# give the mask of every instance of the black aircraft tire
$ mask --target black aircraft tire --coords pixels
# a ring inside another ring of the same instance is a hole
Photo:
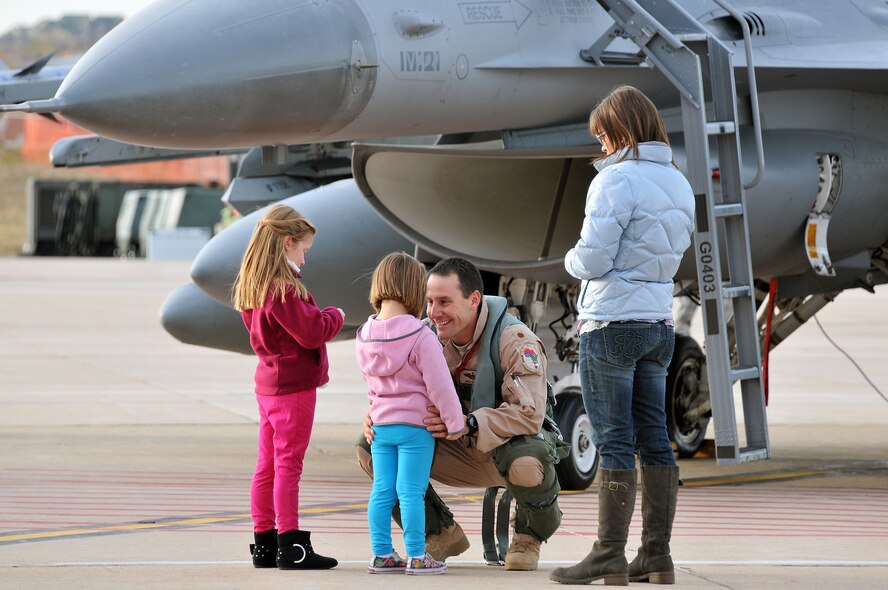
[[[571,453],[554,466],[562,490],[585,490],[593,481],[599,465],[599,455],[591,440],[591,426],[585,410],[579,388],[568,388],[556,397],[557,402],[554,409],[554,418],[560,429],[564,440],[571,444]]]
[[[698,403],[699,382],[701,378],[701,368],[706,363],[705,356],[700,347],[694,339],[688,336],[677,334],[673,357],[667,373],[666,388],[666,406],[667,426],[670,438],[676,445],[679,458],[689,458],[696,454],[703,442],[710,418],[708,414],[692,421],[688,421],[683,418],[686,411]]]

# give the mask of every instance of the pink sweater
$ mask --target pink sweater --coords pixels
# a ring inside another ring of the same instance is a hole
[[[465,424],[461,406],[445,360],[440,342],[429,326],[412,316],[401,315],[385,320],[377,320],[373,314],[358,332],[356,342],[356,356],[369,388],[370,415],[374,425],[405,424],[426,427],[422,420],[433,415],[426,408],[431,405],[437,407],[450,435],[462,431]]]
[[[343,317],[334,306],[320,310],[310,293],[305,301],[289,291],[283,304],[273,291],[268,296],[262,308],[246,310],[240,313],[249,332],[251,345],[258,359],[255,375],[255,393],[262,395],[281,395],[316,389],[328,381],[328,362],[325,344],[339,333],[343,325]]]

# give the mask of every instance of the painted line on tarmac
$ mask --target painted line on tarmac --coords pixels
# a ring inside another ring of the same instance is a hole
[[[186,526],[198,526],[250,519],[251,514],[229,515],[204,517],[119,525],[101,526],[90,528],[68,529],[50,531],[28,532],[0,535],[0,545],[23,542],[75,537],[94,536]],[[828,465],[817,469],[793,470],[765,473],[684,480],[684,487],[706,487],[795,480],[835,473],[837,471],[884,471],[888,466],[888,462],[868,462]],[[307,508],[301,511],[302,515],[342,513],[367,509],[367,502]],[[483,498],[483,494],[471,495],[447,496],[444,500],[448,502],[480,502]],[[562,495],[595,494],[595,489],[561,491]]]
[[[100,526],[89,528],[66,529],[47,531],[0,534],[0,545],[32,541],[50,540],[62,538],[98,536],[148,530],[164,529],[174,527],[190,527],[252,519],[250,513],[239,514],[170,520],[159,520],[152,522],[144,522],[118,525]],[[335,513],[344,513],[368,509],[368,504],[364,502],[329,506],[317,506],[300,510],[300,514],[307,515],[323,515]],[[449,502],[479,502],[483,499],[483,495],[461,495],[459,496],[448,496],[443,499]]]
[[[66,537],[76,537],[100,535],[143,530],[159,529],[177,526],[195,526],[240,520],[252,517],[248,514],[237,515],[206,517],[161,521],[104,526],[91,528],[65,529],[61,530],[36,532],[4,535],[0,535],[0,544],[34,540],[45,540]]]
[[[845,473],[880,472],[888,471],[888,462],[882,461],[875,462],[855,462],[826,465],[820,468],[799,470],[790,470],[750,474],[731,475],[715,477],[687,479],[683,480],[683,487],[713,487],[718,486],[795,480],[834,474],[838,472]]]
[[[888,567],[888,561],[855,561],[775,560],[705,560],[677,561],[673,563],[677,567],[705,566],[744,567],[808,567],[813,568]],[[76,568],[110,567],[205,566],[251,565],[250,560],[230,560],[208,561],[185,560],[181,561],[159,560],[155,561],[58,562],[54,563],[20,564],[0,563],[0,569]],[[552,566],[572,565],[576,560],[540,560],[539,565]],[[488,565],[484,560],[451,560],[450,564],[454,566],[469,565]],[[340,565],[365,565],[367,560],[339,560]]]

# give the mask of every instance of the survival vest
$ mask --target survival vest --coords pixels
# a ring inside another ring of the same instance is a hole
[[[501,336],[506,327],[516,324],[523,324],[520,320],[507,312],[508,302],[504,297],[484,296],[488,309],[488,316],[486,325],[480,337],[475,378],[470,399],[470,412],[480,408],[495,408],[502,403],[502,385],[504,377],[499,354]],[[556,423],[552,419],[555,401],[551,386],[547,383],[547,397],[546,420],[544,420],[544,430],[547,426],[554,427]]]

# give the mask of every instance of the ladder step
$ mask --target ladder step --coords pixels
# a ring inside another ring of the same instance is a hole
[[[766,447],[745,447],[738,449],[732,445],[722,445],[716,447],[716,453],[719,464],[733,465],[745,462],[770,459],[770,450]]]
[[[736,123],[733,121],[715,121],[715,122],[706,122],[706,133],[709,135],[721,135],[735,133],[736,129]]]
[[[713,211],[716,217],[723,217],[740,216],[744,214],[744,209],[742,203],[731,203],[727,204],[718,204],[713,206]]]
[[[726,285],[722,287],[722,291],[723,297],[732,298],[737,298],[747,296],[751,293],[750,287],[748,285],[734,286]]]
[[[730,375],[732,382],[749,379],[757,379],[760,375],[760,371],[758,367],[748,367],[744,368],[732,369]]]
[[[739,456],[740,462],[745,462],[759,460],[766,460],[770,458],[770,452],[768,448],[758,447],[759,448],[745,447],[741,449]]]

